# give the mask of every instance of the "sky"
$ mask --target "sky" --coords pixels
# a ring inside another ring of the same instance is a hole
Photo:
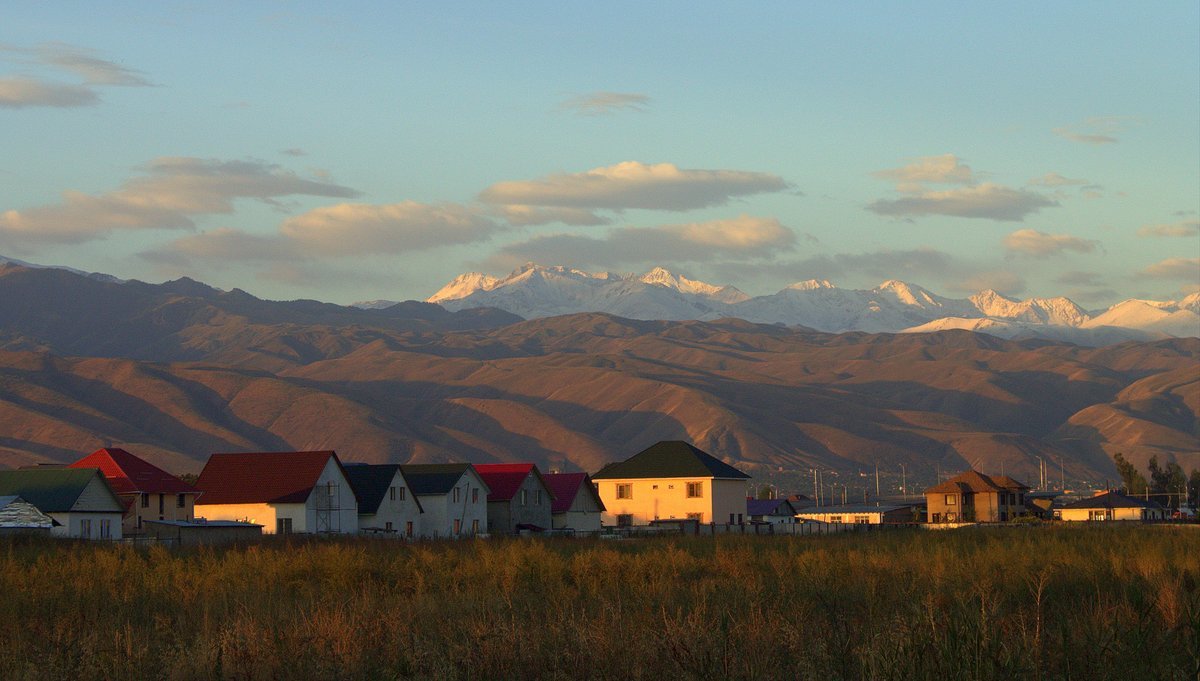
[[[896,278],[956,298],[989,288],[1017,298],[1064,295],[1093,310],[1130,298],[1175,299],[1200,289],[1200,2],[635,3],[485,2],[159,2],[51,3],[16,1],[8,4],[0,28],[0,256],[156,282],[183,276],[273,299],[311,298],[333,302],[424,299],[463,271],[503,275],[527,262],[631,274],[661,265],[692,278],[764,295],[809,278],[862,289]]]

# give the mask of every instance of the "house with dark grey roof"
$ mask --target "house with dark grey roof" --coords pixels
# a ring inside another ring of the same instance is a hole
[[[191,521],[194,516],[194,504],[199,492],[195,488],[163,470],[121,448],[102,448],[68,466],[72,468],[98,468],[127,508],[123,521],[123,535],[143,533],[143,522],[150,520],[172,520]]]
[[[552,507],[552,526],[556,529],[570,529],[579,532],[597,532],[601,530],[601,515],[605,511],[605,507],[596,489],[596,485],[586,473],[550,473],[542,476],[554,496]]]
[[[457,538],[481,535],[488,533],[487,499],[490,489],[471,464],[463,463],[448,464],[407,464],[401,466],[401,470],[413,493],[418,499],[423,510],[419,536],[429,538]]]
[[[741,524],[747,521],[746,485],[749,475],[686,442],[680,441],[661,441],[623,461],[609,464],[592,476],[598,487],[598,493],[606,509],[602,517],[603,524],[620,526],[645,525],[657,520],[694,519],[702,524],[715,523]]]
[[[797,522],[796,516],[797,510],[787,498],[764,499],[748,498],[747,497],[747,513],[751,523],[780,524],[793,524]]]
[[[554,497],[537,467],[531,463],[498,463],[494,464],[474,464],[475,469],[489,488],[487,509],[489,534],[518,534],[522,532],[539,532],[552,528],[552,504]]]
[[[974,470],[968,470],[948,480],[926,489],[924,493],[927,501],[929,523],[1003,522],[1027,513],[1024,494],[1030,489],[1026,485],[1006,476],[990,476]]]
[[[0,471],[0,496],[19,496],[55,521],[50,533],[55,536],[91,539],[118,539],[122,538],[121,521],[125,508],[98,468],[48,468]]]
[[[332,451],[305,452],[221,453],[211,455],[194,486],[202,493],[196,503],[196,515],[209,520],[230,520],[262,525],[265,533],[357,534],[358,530],[358,508],[356,498],[336,453]]]
[[[1105,491],[1089,498],[1065,504],[1056,509],[1062,521],[1136,521],[1161,520],[1167,518],[1167,511],[1160,505],[1153,501],[1131,497],[1116,491]]]
[[[344,466],[345,473],[358,501],[359,523],[360,533],[385,535],[411,539],[421,536],[420,525],[423,512],[419,499],[404,476],[399,464],[372,465],[368,464],[349,464]]]

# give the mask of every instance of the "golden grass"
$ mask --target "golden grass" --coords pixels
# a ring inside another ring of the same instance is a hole
[[[377,540],[269,540],[259,545],[218,549],[176,550],[23,539],[0,540],[0,679],[290,679],[294,678],[631,679],[1198,679],[1200,669],[1200,530],[1163,527],[1008,527],[950,532],[904,531],[812,537],[661,538],[632,541],[481,541],[408,545]]]

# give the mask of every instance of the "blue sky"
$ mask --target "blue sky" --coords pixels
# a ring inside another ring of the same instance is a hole
[[[277,299],[304,297],[335,301],[424,298],[463,270],[503,274],[526,260],[632,273],[657,265],[758,294],[812,277],[862,289],[896,277],[957,298],[987,287],[1018,297],[1067,295],[1089,308],[1131,297],[1174,299],[1200,287],[1200,13],[1196,2],[1117,3],[608,3],[591,5],[555,3],[17,3],[8,6],[0,35],[0,255],[156,281],[184,276]]]

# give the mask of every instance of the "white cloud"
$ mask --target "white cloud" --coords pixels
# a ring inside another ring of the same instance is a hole
[[[273,204],[280,198],[295,195],[334,197],[351,197],[358,194],[354,190],[334,184],[304,178],[277,166],[257,161],[229,161],[183,157],[167,157],[154,160],[145,168],[147,175],[128,180],[119,190],[97,196],[71,191],[64,192],[62,203],[0,213],[0,235],[27,241],[76,243],[104,237],[115,230],[142,229],[190,229],[195,226],[193,216],[232,213],[234,200],[255,199]]]
[[[1097,145],[1117,143],[1118,139],[1115,135],[1122,130],[1129,124],[1138,122],[1135,117],[1125,116],[1104,116],[1087,118],[1081,123],[1052,129],[1054,134],[1068,140],[1084,144]]]
[[[91,88],[82,85],[50,83],[26,78],[0,78],[0,108],[51,107],[67,108],[91,105],[98,102],[99,98]]]
[[[592,116],[612,114],[624,110],[641,112],[645,110],[651,99],[647,95],[636,93],[622,93],[603,91],[599,91],[570,98],[564,101],[559,105],[560,109],[571,111],[579,115]]]
[[[1066,234],[1055,235],[1031,229],[1023,229],[1012,232],[1004,238],[1004,245],[1009,254],[1022,254],[1040,258],[1062,254],[1067,251],[1072,251],[1082,253],[1090,253],[1095,251],[1099,245],[1097,241],[1084,239]]]
[[[900,191],[919,191],[922,183],[949,184],[973,184],[975,180],[973,170],[952,153],[937,156],[919,157],[909,164],[900,168],[882,170],[872,173],[873,176],[894,181]]]
[[[35,52],[42,63],[71,72],[83,78],[87,84],[113,86],[150,86],[151,83],[134,70],[119,65],[111,61],[98,58],[92,51],[60,43],[56,43],[39,47]]]
[[[494,222],[465,207],[455,204],[432,205],[410,201],[387,205],[343,204],[318,208],[301,215],[284,220],[280,228],[281,237],[296,243],[301,251],[314,256],[325,255],[337,256],[418,251],[445,245],[468,243],[487,239],[498,228]]]
[[[1195,237],[1200,235],[1200,221],[1192,220],[1190,221],[1182,221],[1170,224],[1161,224],[1145,225],[1139,228],[1137,232],[1138,236],[1143,238],[1154,237]]]
[[[1040,194],[1011,188],[993,183],[984,184],[941,191],[927,191],[893,200],[883,199],[874,202],[866,208],[881,215],[898,216],[943,215],[970,218],[990,219],[1000,221],[1021,221],[1027,215],[1045,207],[1057,206],[1058,202],[1051,200]]]
[[[28,67],[73,75],[82,79],[83,83],[62,83],[44,78],[16,77],[0,77],[0,108],[50,107],[65,108],[87,106],[100,102],[96,87],[129,86],[151,86],[150,82],[135,71],[98,57],[91,51],[59,43],[54,43],[34,48],[29,48],[0,44],[0,56]]]
[[[1085,186],[1091,183],[1085,179],[1077,179],[1069,178],[1055,172],[1049,172],[1041,177],[1032,179],[1027,182],[1027,185],[1050,187],[1077,186]]]
[[[575,208],[547,208],[523,205],[503,205],[495,208],[495,213],[510,224],[516,226],[530,226],[559,223],[575,226],[591,226],[609,224],[610,220],[585,209]]]
[[[489,204],[612,210],[647,209],[681,211],[725,204],[733,197],[786,190],[789,186],[780,177],[765,173],[725,170],[681,169],[670,163],[644,164],[633,160],[580,173],[552,175],[538,180],[500,182],[489,187],[480,193],[480,199]]]
[[[1141,271],[1140,274],[1147,277],[1163,279],[1178,279],[1193,282],[1200,281],[1200,258],[1189,258],[1177,257],[1166,259],[1149,266]]]

